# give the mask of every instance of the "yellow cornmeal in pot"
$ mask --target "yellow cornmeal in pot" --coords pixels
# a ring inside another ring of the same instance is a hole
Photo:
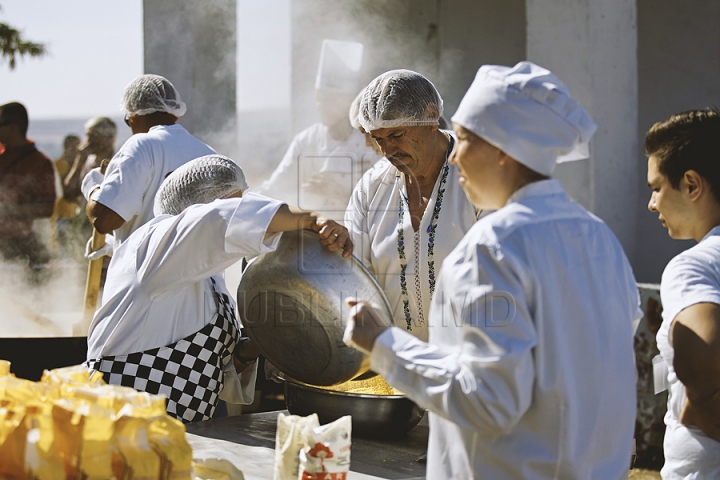
[[[403,395],[403,393],[389,385],[380,375],[378,375],[369,379],[361,380],[353,380],[337,385],[329,387],[316,387],[323,389],[348,393],[378,395],[378,396],[397,395]]]

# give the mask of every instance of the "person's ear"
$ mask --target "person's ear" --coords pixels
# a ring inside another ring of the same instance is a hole
[[[503,166],[506,165],[511,165],[520,162],[518,162],[508,155],[502,150],[498,149],[495,146],[496,151],[499,165]]]
[[[698,173],[694,170],[689,170],[684,173],[682,181],[688,194],[690,200],[693,201],[697,200],[703,193],[706,188],[705,181],[703,177]]]

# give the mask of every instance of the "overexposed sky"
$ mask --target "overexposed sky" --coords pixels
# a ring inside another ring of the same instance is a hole
[[[118,116],[120,99],[124,88],[132,79],[143,73],[142,0],[0,0],[0,20],[22,31],[27,39],[48,44],[50,53],[47,57],[19,59],[15,69],[11,71],[6,63],[0,65],[0,104],[15,100],[25,104],[32,119],[105,116]],[[290,104],[290,0],[238,0],[238,110],[286,107]]]

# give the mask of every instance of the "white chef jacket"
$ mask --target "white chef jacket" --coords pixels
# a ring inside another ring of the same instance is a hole
[[[399,328],[389,328],[377,338],[371,357],[371,368],[421,406],[431,411],[427,471],[428,479],[626,479],[629,467],[636,409],[633,351],[633,321],[641,317],[638,292],[632,270],[617,239],[604,223],[567,198],[558,180],[545,180],[518,189],[506,206],[480,220],[445,260],[431,308],[430,343],[422,342]]]
[[[306,210],[316,211],[341,222],[353,188],[365,171],[381,158],[370,148],[366,146],[364,135],[355,128],[346,141],[335,140],[328,132],[328,127],[321,123],[316,123],[295,136],[282,160],[268,180],[252,191],[278,199]]]
[[[217,153],[190,133],[180,124],[154,126],[146,133],[135,134],[129,138],[109,163],[96,201],[111,209],[123,218],[126,223],[114,231],[115,247],[128,238],[130,234],[153,217],[154,197],[160,185],[168,174],[189,161],[202,156]]]
[[[407,329],[400,281],[401,265],[398,244],[399,201],[401,195],[407,198],[407,189],[405,175],[386,160],[381,164],[369,170],[355,187],[345,215],[345,223],[354,244],[354,254],[374,275],[389,300],[395,324],[400,328]],[[421,325],[418,320],[418,303],[415,278],[417,271],[414,242],[414,233],[409,212],[405,202],[403,224],[404,248],[407,265],[406,280],[411,320],[411,333],[424,341],[428,339],[427,322],[431,301],[428,258],[429,226],[431,222],[442,176],[442,171],[438,178],[419,227],[419,281],[425,325]],[[443,261],[477,220],[480,213],[470,202],[458,182],[459,172],[456,166],[450,165],[444,188],[442,204],[435,234],[433,254],[435,274],[437,276]]]
[[[168,345],[196,332],[215,319],[218,311],[210,277],[215,278],[218,294],[228,294],[222,274],[226,268],[246,256],[253,256],[274,250],[280,235],[265,236],[265,232],[270,222],[282,203],[259,195],[248,194],[241,198],[226,199],[191,206],[176,216],[164,215],[155,218],[137,230],[115,251],[108,269],[101,306],[96,313],[90,326],[88,338],[88,359],[127,354]],[[240,377],[245,401],[233,403],[252,403],[256,369],[246,369]],[[231,401],[221,394],[221,398]]]
[[[685,387],[678,379],[674,369],[674,349],[668,339],[670,327],[674,319],[682,310],[699,303],[712,303],[720,305],[720,225],[710,231],[698,244],[673,258],[663,272],[661,284],[661,297],[663,305],[663,321],[657,336],[657,344],[663,358],[667,364],[669,389],[668,410],[665,416],[666,430],[664,440],[665,463],[661,471],[662,479],[679,479],[696,478],[701,479],[720,478],[720,443],[707,436],[698,428],[685,426],[680,423],[679,418],[686,399]]]

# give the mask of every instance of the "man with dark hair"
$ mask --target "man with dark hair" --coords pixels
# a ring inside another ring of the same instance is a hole
[[[28,123],[28,115],[24,106],[16,102],[0,105],[0,165],[0,253],[5,259],[26,261],[31,267],[49,262],[49,253],[44,244],[34,234],[32,229],[34,219],[52,216],[56,196],[54,171],[51,160],[37,149],[34,143],[26,138]]]
[[[664,479],[697,478],[720,478],[720,201],[717,194],[720,183],[720,164],[717,151],[717,140],[720,136],[720,113],[713,109],[682,112],[653,125],[646,137],[645,152],[648,157],[648,184],[653,191],[647,208],[656,213],[671,237],[677,239],[694,239],[700,243],[672,259],[663,272],[661,284],[661,296],[663,304],[663,323],[657,335],[657,342],[662,361],[654,363],[665,371],[660,377],[664,388],[670,389],[664,443],[665,463],[661,473]]]

